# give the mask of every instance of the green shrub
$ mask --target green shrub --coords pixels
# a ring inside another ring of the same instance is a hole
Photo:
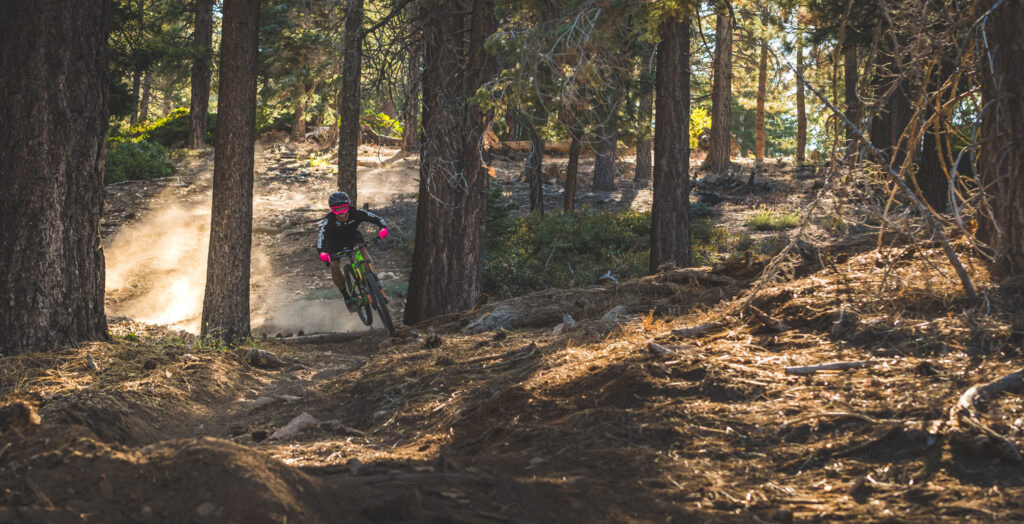
[[[759,231],[781,230],[796,227],[800,222],[801,216],[796,212],[780,212],[769,210],[766,206],[762,205],[749,217],[745,224],[746,226]]]
[[[362,123],[368,125],[377,133],[384,136],[402,136],[404,129],[401,121],[392,118],[384,112],[376,113],[368,110],[363,113]]]
[[[165,149],[157,144],[153,144],[143,140],[136,141],[109,141],[105,162],[104,185],[129,180],[144,180],[157,177],[170,176],[174,171],[174,166],[168,158]]]
[[[505,198],[501,186],[493,183],[488,190],[486,225],[485,251],[497,251],[508,236],[513,226],[513,221],[510,217],[511,211],[515,208],[515,204]]]
[[[698,139],[700,135],[711,128],[711,116],[707,110],[701,107],[695,107],[691,112],[689,130],[689,143],[691,151],[698,149]]]
[[[484,273],[484,291],[495,296],[514,296],[543,289],[585,286],[595,283],[609,270],[619,280],[639,277],[648,273],[650,252],[650,213],[625,212],[621,213],[596,212],[588,208],[573,213],[549,212],[542,217],[536,214],[520,219],[509,218],[507,204],[500,196],[500,190],[492,189],[488,209],[488,223]],[[710,219],[702,218],[691,221],[691,246],[693,265],[709,265],[727,244],[728,236],[726,229],[713,227]]]
[[[165,117],[146,125],[133,127],[125,134],[124,139],[139,139],[158,144],[166,148],[179,148],[184,146],[187,139],[190,115],[188,108],[179,108],[174,110]],[[208,114],[206,142],[210,144],[214,143],[217,120],[216,114]]]
[[[714,209],[707,204],[698,201],[690,203],[690,215],[691,219],[711,217],[714,213]]]
[[[309,157],[308,162],[311,167],[318,167],[325,166],[329,164],[331,159],[331,154],[327,153],[322,153],[312,152]]]

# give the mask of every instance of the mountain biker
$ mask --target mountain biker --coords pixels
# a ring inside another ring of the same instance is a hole
[[[378,235],[382,240],[388,236],[388,230],[385,222],[381,217],[363,209],[351,208],[349,196],[345,193],[339,191],[331,194],[328,200],[330,211],[319,223],[320,229],[316,242],[316,248],[322,261],[329,266],[333,281],[344,297],[347,309],[351,312],[356,312],[359,306],[346,290],[341,268],[341,262],[337,253],[342,250],[360,246],[360,252],[368,264],[372,261],[364,245],[366,241],[357,228],[363,221],[372,223],[379,227]]]

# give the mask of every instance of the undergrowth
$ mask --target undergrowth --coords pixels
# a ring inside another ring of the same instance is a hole
[[[177,108],[164,117],[146,125],[133,127],[123,134],[113,136],[112,141],[139,139],[160,145],[166,148],[179,148],[184,146],[188,135],[190,112],[188,108]],[[207,120],[207,127],[206,142],[210,144],[214,143],[217,120],[217,114],[209,114]]]
[[[648,273],[650,252],[650,232],[651,216],[649,212],[599,212],[589,208],[570,213],[554,211],[543,215],[533,214],[524,218],[509,218],[511,204],[502,197],[499,188],[493,188],[489,198],[486,249],[484,265],[484,291],[493,296],[514,296],[550,288],[569,288],[594,284],[608,272],[618,280],[641,277]],[[691,249],[694,266],[709,265],[725,247],[729,236],[725,228],[715,228],[709,218],[703,217],[691,220]]]
[[[113,141],[108,146],[105,163],[104,178],[104,184],[108,184],[130,180],[147,180],[153,178],[168,176],[174,173],[174,165],[168,157],[166,150],[160,145],[143,140]]]
[[[749,217],[745,224],[746,226],[759,231],[781,230],[796,227],[800,222],[801,216],[796,212],[782,212],[768,209],[766,206],[762,205]]]

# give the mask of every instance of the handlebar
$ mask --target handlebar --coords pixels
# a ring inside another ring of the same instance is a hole
[[[367,247],[375,243],[380,240],[378,237],[375,237],[370,240],[364,242],[357,245],[352,248],[346,248],[334,254],[340,256],[348,256],[352,255],[355,251],[364,247]]]

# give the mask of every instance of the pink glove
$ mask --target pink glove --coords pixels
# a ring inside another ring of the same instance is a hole
[[[387,228],[383,228],[379,230],[378,234],[380,239],[385,239],[388,235],[388,230]]]
[[[322,253],[324,252],[320,253],[320,257],[321,261],[328,263],[330,262],[330,257],[328,253]]]

